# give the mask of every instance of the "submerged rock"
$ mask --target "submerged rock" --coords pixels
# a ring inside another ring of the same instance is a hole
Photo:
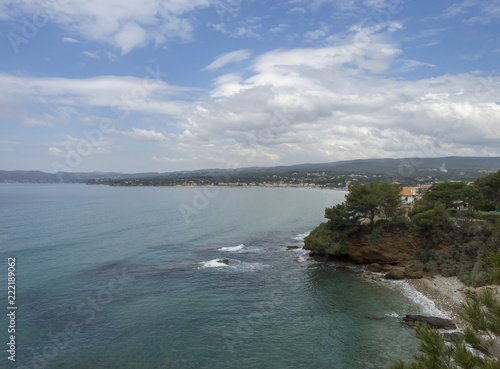
[[[384,319],[384,316],[377,314],[369,314],[365,315],[366,318],[374,320],[380,320]]]
[[[287,246],[286,249],[289,250],[293,250],[301,248],[302,247],[296,246]]]
[[[406,315],[403,319],[403,323],[410,325],[414,325],[418,322],[421,323],[426,324],[432,328],[439,329],[451,330],[457,328],[453,320],[449,319],[436,317],[417,315]]]
[[[224,264],[229,265],[229,260],[227,259],[220,259],[222,260],[217,260],[218,263],[220,263]]]

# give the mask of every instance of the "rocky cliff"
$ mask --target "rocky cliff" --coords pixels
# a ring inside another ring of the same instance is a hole
[[[328,257],[328,259],[349,263],[371,265],[367,270],[370,272],[387,272],[386,277],[393,277],[393,279],[408,278],[421,278],[424,274],[424,264],[414,259],[414,254],[416,249],[430,243],[427,239],[421,235],[409,231],[407,227],[403,226],[385,226],[380,234],[376,235],[370,234],[361,230],[352,234],[349,236],[347,245],[342,252],[333,255],[328,253],[323,250],[311,250],[310,255],[314,257]],[[444,250],[448,247],[444,244],[430,247],[437,247]]]

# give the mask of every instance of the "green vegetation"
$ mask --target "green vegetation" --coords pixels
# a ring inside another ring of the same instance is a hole
[[[387,183],[372,182],[365,184],[356,181],[350,187],[344,203],[325,209],[326,222],[317,227],[305,240],[305,249],[322,251],[332,256],[345,253],[353,234],[361,232],[371,245],[375,245],[380,239],[381,235],[395,223],[405,223],[404,229],[419,240],[415,246],[414,258],[424,264],[428,272],[441,274],[445,276],[458,276],[460,280],[469,285],[483,285],[489,281],[487,255],[500,249],[497,238],[500,238],[500,213],[484,211],[496,205],[500,194],[500,171],[478,179],[472,186],[461,182],[448,182],[435,184],[422,194],[422,198],[414,203],[413,208],[408,212],[409,221],[401,216],[403,210],[399,186]]]
[[[422,196],[422,205],[428,207],[434,207],[435,204],[440,203],[444,204],[446,208],[452,208],[466,204],[468,208],[475,209],[481,208],[484,202],[483,195],[477,187],[469,186],[463,182],[446,182],[435,184]]]
[[[482,194],[484,198],[484,204],[482,210],[490,211],[495,209],[495,207],[500,207],[500,170],[495,173],[482,177],[475,180],[474,185]]]
[[[438,183],[432,186],[415,205],[410,213],[411,221],[411,231],[421,234],[426,238],[427,242],[416,250],[415,257],[426,265],[428,271],[446,276],[458,276],[462,282],[471,285],[482,285],[490,280],[486,269],[487,263],[487,256],[493,251],[497,251],[500,245],[491,242],[490,236],[500,230],[500,214],[483,211],[492,208],[492,203],[496,201],[495,192],[500,190],[500,177],[499,172],[480,178],[472,186],[461,182]],[[455,207],[466,207],[460,210]]]
[[[500,336],[500,303],[489,289],[484,289],[477,295],[472,295],[462,307],[461,316],[471,325],[464,332],[457,341],[452,344],[446,344],[443,336],[439,332],[424,325],[418,325],[416,329],[417,336],[421,341],[419,349],[420,353],[416,355],[412,361],[406,363],[401,361],[390,366],[390,369],[449,369],[468,368],[487,369],[500,368],[498,347]],[[489,255],[490,276],[498,281],[500,274],[500,253],[494,252]]]
[[[360,220],[364,218],[368,219],[370,223],[368,227],[371,233],[375,233],[384,224],[380,222],[375,223],[375,219],[378,215],[386,221],[393,221],[401,218],[400,210],[402,203],[400,193],[402,188],[398,185],[381,182],[371,182],[367,184],[356,182],[349,187],[349,193],[346,197],[345,202],[325,209],[325,217],[329,221],[321,224],[311,232],[311,234],[305,238],[305,245],[308,250],[321,250],[329,254],[333,255],[342,253],[347,245],[349,235],[361,229]]]

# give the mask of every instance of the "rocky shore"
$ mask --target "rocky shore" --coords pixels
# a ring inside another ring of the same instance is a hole
[[[405,282],[433,302],[437,308],[449,316],[456,324],[459,328],[463,329],[466,323],[459,315],[461,304],[465,302],[468,289],[457,277],[448,277],[436,276],[431,278],[413,279],[406,279]]]
[[[477,288],[467,286],[460,281],[457,277],[445,277],[437,275],[431,278],[413,279],[407,279],[405,282],[431,300],[437,308],[448,315],[453,319],[459,328],[465,328],[466,322],[460,316],[461,305],[465,302],[468,295],[477,293],[481,290],[486,288],[491,290],[496,298],[500,301],[500,287],[495,285],[491,286],[485,286]]]

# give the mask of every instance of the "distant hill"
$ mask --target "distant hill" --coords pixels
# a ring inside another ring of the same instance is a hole
[[[122,173],[84,172],[62,172],[54,174],[37,171],[0,171],[0,182],[43,183],[53,183],[57,182],[70,183],[83,183],[93,180],[111,180],[118,181],[122,180],[159,177],[166,178],[195,178],[211,176],[217,173],[227,173],[236,178],[240,176],[248,177],[249,174],[264,175],[291,173],[307,174],[313,172],[323,172],[331,174],[338,173],[352,173],[383,176],[379,179],[393,180],[400,178],[411,180],[416,178],[435,177],[441,180],[460,179],[469,180],[479,177],[482,173],[500,170],[500,157],[463,157],[451,156],[449,157],[427,158],[413,158],[393,159],[389,158],[375,159],[363,159],[325,163],[310,163],[286,166],[268,167],[253,167],[229,170],[221,169],[211,169],[191,171],[182,171],[166,173],[159,173],[155,172],[127,174]]]
[[[40,183],[53,183],[57,182],[70,183],[84,183],[89,180],[94,179],[121,179],[140,178],[161,175],[158,173],[146,173],[128,174],[114,173],[92,172],[77,172],[73,173],[69,172],[60,172],[56,174],[47,173],[39,171],[0,171],[0,182]]]

